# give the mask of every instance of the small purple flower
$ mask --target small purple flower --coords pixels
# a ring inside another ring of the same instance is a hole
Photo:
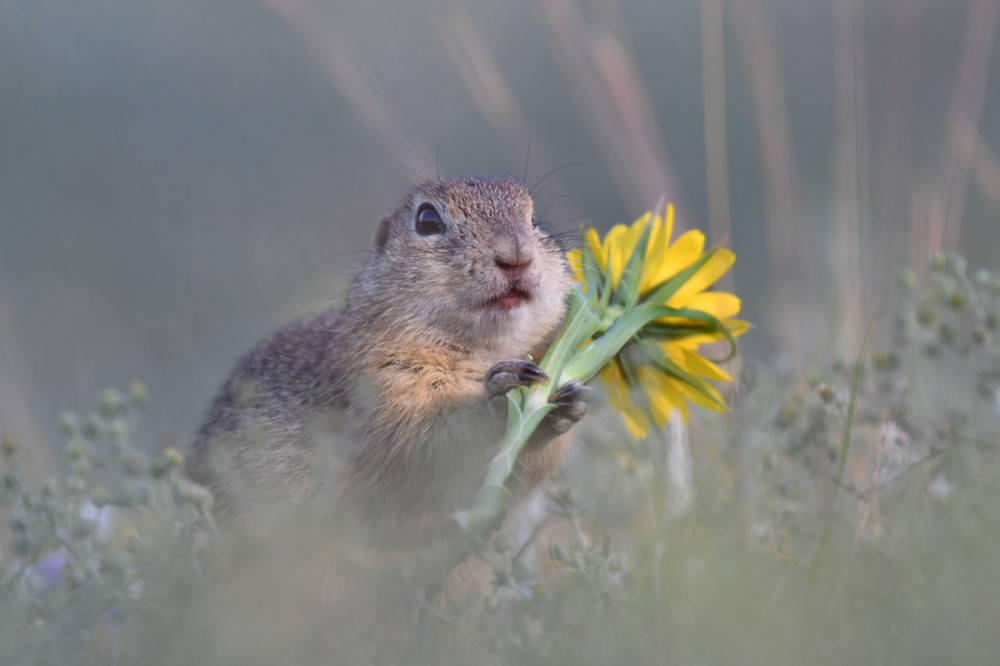
[[[33,568],[35,576],[36,592],[39,596],[43,595],[58,586],[63,568],[65,567],[67,560],[66,550],[60,549],[49,552],[41,558],[34,564]]]

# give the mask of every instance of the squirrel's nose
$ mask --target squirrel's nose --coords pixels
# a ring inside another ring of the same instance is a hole
[[[495,261],[495,265],[505,273],[510,276],[522,273],[529,267],[532,261],[532,254],[528,244],[515,237],[508,247],[504,248],[496,254]]]
[[[498,257],[495,261],[496,266],[509,276],[515,276],[525,271],[530,265],[532,261],[531,256],[515,258],[513,261],[502,259]]]

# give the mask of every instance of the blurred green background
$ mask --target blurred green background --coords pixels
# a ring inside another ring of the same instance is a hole
[[[375,223],[416,180],[445,175],[512,173],[532,184],[561,167],[538,188],[538,208],[555,230],[572,235],[588,220],[600,228],[632,220],[665,194],[678,205],[680,225],[705,229],[712,243],[725,243],[738,254],[732,283],[756,329],[743,338],[742,353],[792,375],[833,354],[856,355],[862,333],[887,306],[899,268],[923,266],[936,251],[960,251],[972,267],[1000,267],[1000,58],[997,54],[998,5],[994,0],[691,0],[339,2],[332,0],[0,0],[0,431],[30,443],[29,472],[47,469],[59,411],[87,409],[98,390],[142,379],[156,402],[144,416],[145,448],[187,443],[213,392],[241,353],[283,320],[337,301],[365,253]]]

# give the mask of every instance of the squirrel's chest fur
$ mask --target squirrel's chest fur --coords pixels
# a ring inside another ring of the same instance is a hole
[[[301,500],[319,496],[335,509],[353,509],[368,523],[380,523],[393,530],[409,524],[425,526],[470,500],[503,433],[503,422],[487,403],[482,378],[490,363],[489,359],[453,346],[367,336],[359,349],[360,333],[344,329],[343,316],[331,311],[287,325],[248,354],[225,384],[197,438],[189,469],[196,480],[211,487],[227,511],[241,508],[258,496]]]

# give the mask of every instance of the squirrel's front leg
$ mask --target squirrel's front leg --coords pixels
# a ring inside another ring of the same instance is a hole
[[[548,413],[528,442],[528,447],[537,447],[566,432],[586,415],[588,408],[587,401],[592,390],[585,386],[579,381],[575,380],[566,383],[551,395],[549,401],[557,407]],[[499,412],[506,413],[506,394],[513,388],[549,380],[546,374],[536,365],[527,361],[516,359],[504,359],[494,364],[486,374],[484,381],[491,406]]]

